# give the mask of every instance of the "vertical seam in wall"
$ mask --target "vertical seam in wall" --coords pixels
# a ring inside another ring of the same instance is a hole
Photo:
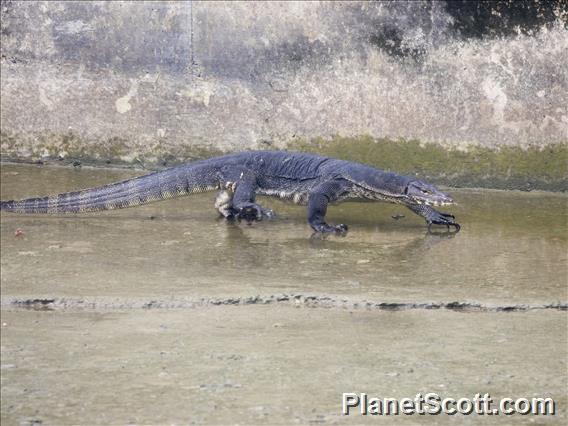
[[[190,14],[190,55],[191,79],[193,82],[195,75],[195,70],[194,72],[195,67],[194,54],[194,39],[193,18],[193,0],[189,0]]]

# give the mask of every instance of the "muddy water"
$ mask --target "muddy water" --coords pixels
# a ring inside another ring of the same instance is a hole
[[[30,216],[2,214],[1,230],[2,295],[71,296],[122,296],[150,298],[179,297],[230,297],[290,293],[342,295],[386,302],[477,302],[487,304],[543,304],[567,301],[567,196],[562,194],[461,190],[451,190],[459,204],[449,209],[463,226],[457,235],[427,233],[423,221],[405,208],[383,204],[344,204],[330,208],[329,221],[351,225],[347,237],[313,238],[305,220],[305,209],[270,199],[259,201],[279,213],[278,219],[250,225],[228,224],[218,218],[212,206],[213,193],[176,199],[130,209],[76,216]],[[132,172],[125,171],[4,165],[2,169],[2,198],[19,198],[93,186],[132,176]],[[15,238],[16,229],[21,229],[25,235]],[[392,215],[405,215],[395,221]]]
[[[428,235],[421,219],[396,206],[376,204],[346,204],[331,208],[330,221],[349,223],[351,232],[344,238],[311,239],[304,209],[270,200],[262,201],[280,214],[277,219],[247,226],[217,221],[210,194],[168,201],[131,209],[79,216],[29,216],[6,214],[1,215],[2,377],[1,425],[74,424],[375,424],[380,418],[341,415],[342,392],[365,392],[379,398],[413,398],[419,391],[457,399],[487,393],[494,398],[552,397],[558,403],[555,416],[398,416],[389,420],[409,424],[454,424],[457,419],[469,424],[566,423],[567,314],[557,304],[567,304],[567,196],[559,194],[452,190],[460,204],[451,209],[462,225],[461,233]],[[2,165],[2,198],[19,198],[93,186],[132,176],[126,171]],[[427,308],[455,302],[478,308],[467,311]],[[399,303],[408,308],[392,312],[375,308],[382,303]],[[501,309],[521,306],[515,313]],[[40,299],[30,305],[14,303]]]

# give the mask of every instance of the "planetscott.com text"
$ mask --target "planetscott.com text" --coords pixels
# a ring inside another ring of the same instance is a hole
[[[342,400],[342,415],[382,415],[386,416],[395,415],[438,415],[442,414],[451,415],[459,414],[468,415],[472,414],[483,415],[554,415],[556,408],[555,401],[551,398],[503,398],[494,400],[488,393],[483,394],[477,393],[471,398],[457,398],[443,397],[435,393],[418,393],[414,398],[382,398],[370,396],[365,393],[343,393]]]

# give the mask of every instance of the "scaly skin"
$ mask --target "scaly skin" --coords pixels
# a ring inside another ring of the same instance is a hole
[[[434,224],[460,229],[453,216],[435,211],[432,206],[453,204],[452,198],[432,185],[413,178],[383,171],[362,164],[302,153],[260,151],[238,153],[180,165],[174,168],[99,187],[49,196],[19,200],[1,201],[0,206],[1,211],[20,213],[43,213],[56,214],[89,212],[130,207],[170,198],[208,191],[219,190],[215,207],[224,217],[250,221],[272,216],[273,212],[260,206],[255,200],[256,195],[272,196],[308,207],[308,223],[316,232],[329,233],[345,233],[348,227],[342,224],[335,226],[326,223],[325,218],[328,204],[346,201],[383,201],[402,204],[425,219],[429,228]]]

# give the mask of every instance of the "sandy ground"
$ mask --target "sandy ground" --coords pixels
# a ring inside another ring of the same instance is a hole
[[[463,313],[424,311],[378,312],[263,306],[222,306],[184,311],[84,312],[4,312],[2,335],[2,424],[34,423],[59,424],[208,424],[373,423],[379,419],[362,417],[356,410],[350,417],[341,415],[343,392],[362,392],[381,397],[413,397],[418,393],[436,392],[442,397],[472,397],[477,393],[489,393],[493,398],[546,396],[554,398],[560,408],[553,418],[538,417],[536,421],[562,424],[566,419],[566,314],[561,312],[499,313]],[[400,416],[393,420],[408,423],[455,423],[455,417],[441,415],[424,417]],[[513,417],[459,416],[465,421],[509,424]],[[514,422],[533,422],[535,418],[515,416]]]

